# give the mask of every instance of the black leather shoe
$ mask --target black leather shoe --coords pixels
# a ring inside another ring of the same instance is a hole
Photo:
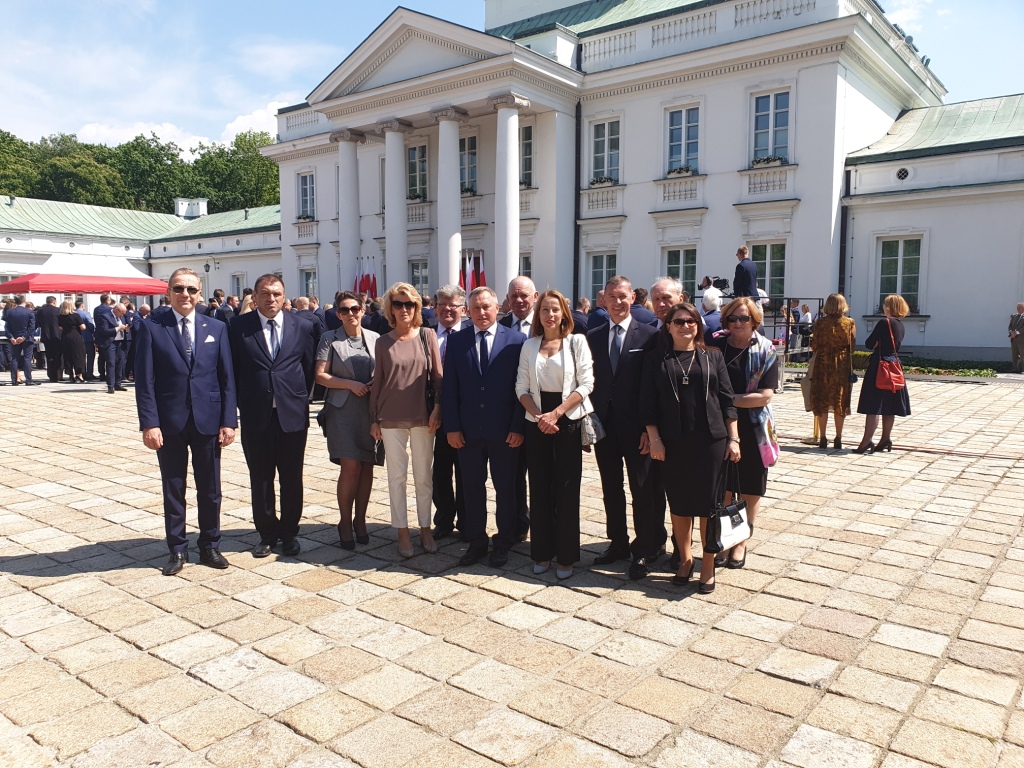
[[[605,565],[613,563],[617,561],[631,558],[631,553],[628,547],[620,549],[611,545],[600,555],[593,561],[593,565]]]
[[[517,542],[523,542],[527,541],[529,536],[528,532],[519,533],[515,534],[515,538]]]
[[[183,552],[173,553],[172,552],[162,571],[163,575],[168,576],[174,575],[182,571],[184,565],[189,559],[187,550]]]
[[[486,544],[479,544],[477,545],[471,545],[459,560],[459,565],[464,567],[473,565],[487,555],[488,548]]]
[[[454,528],[449,526],[435,526],[433,529],[432,534],[435,541],[443,539],[449,536],[454,532]]]
[[[116,392],[117,391],[123,391],[125,392],[129,390],[123,386],[119,385],[115,387]]]
[[[283,555],[293,557],[297,555],[301,552],[301,547],[299,541],[295,538],[291,538],[282,540]]]
[[[262,541],[253,547],[252,552],[253,557],[258,558],[265,558],[272,554],[274,544]]]
[[[650,571],[649,565],[651,561],[647,558],[641,557],[633,560],[628,571],[628,577],[632,580],[640,580],[648,576]]]
[[[669,562],[669,566],[670,570],[674,571],[678,571],[679,567],[681,563],[681,556],[678,551],[674,551],[670,558]]]
[[[113,394],[115,393],[115,389],[111,387],[108,387],[107,389],[107,393],[109,394]]]
[[[223,556],[218,549],[214,548],[201,550],[200,555],[200,562],[210,567],[218,569],[228,569],[229,563]]]
[[[508,560],[508,550],[496,546],[492,551],[489,560],[489,565],[492,567],[502,567],[506,565]]]

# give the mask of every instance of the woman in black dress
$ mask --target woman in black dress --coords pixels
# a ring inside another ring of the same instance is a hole
[[[82,333],[86,327],[81,317],[76,311],[72,300],[66,300],[62,303],[57,323],[61,333],[60,341],[63,359],[69,374],[69,383],[84,383],[85,365],[85,348]]]
[[[771,459],[765,459],[759,446],[759,429],[764,435],[764,429],[759,426],[762,420],[773,426],[770,404],[778,382],[777,358],[772,343],[758,332],[763,316],[759,304],[748,297],[740,297],[729,303],[722,311],[723,331],[715,335],[715,343],[723,354],[734,396],[740,441],[741,458],[737,466],[739,471],[730,475],[728,489],[734,494],[741,494],[747,505],[748,522],[753,533],[761,499],[766,493],[768,472],[765,461],[773,465],[778,456],[776,451]],[[735,569],[745,567],[747,541],[717,555],[716,565]]]
[[[741,461],[741,450],[731,384],[721,352],[716,348],[706,348],[703,341],[703,328],[699,313],[692,304],[681,303],[673,306],[661,331],[663,344],[646,355],[641,380],[640,417],[646,428],[651,459],[664,462],[663,475],[675,539],[681,550],[679,570],[672,582],[684,586],[692,576],[694,563],[691,547],[693,517],[701,518],[701,539],[706,543],[707,521],[714,506],[723,460]],[[699,593],[706,594],[714,591],[714,556],[705,549],[700,576]]]
[[[892,450],[891,433],[896,416],[906,417],[911,414],[908,391],[906,386],[895,392],[878,389],[876,379],[880,358],[897,354],[906,333],[901,319],[909,313],[909,305],[900,295],[892,294],[884,300],[883,307],[886,318],[878,322],[864,345],[873,352],[863,379],[857,411],[866,415],[864,435],[859,445],[853,452],[858,454]],[[882,419],[882,434],[877,446],[872,440],[880,415]]]

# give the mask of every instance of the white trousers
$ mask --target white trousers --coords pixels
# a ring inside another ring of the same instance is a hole
[[[406,491],[409,456],[411,451],[418,521],[419,527],[428,528],[431,524],[432,488],[432,474],[434,437],[427,426],[408,429],[382,428],[382,439],[385,449],[391,513],[391,523],[393,528],[409,528]]]

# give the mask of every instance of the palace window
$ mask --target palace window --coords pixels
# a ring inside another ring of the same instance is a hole
[[[520,182],[528,187],[533,187],[533,126],[527,125],[520,128]]]
[[[592,124],[592,178],[597,179],[609,178],[619,184],[620,158],[620,120],[614,120]]]
[[[776,243],[763,243],[750,246],[750,256],[756,265],[758,270],[757,286],[772,297],[781,297],[785,295],[785,273],[786,243],[781,241]]]
[[[315,218],[315,180],[312,172],[298,174],[298,216]]]
[[[683,249],[670,249],[666,251],[666,267],[665,272],[666,276],[679,280],[684,290],[693,299],[696,289],[696,248],[685,248]]]
[[[673,110],[668,113],[668,171],[686,166],[690,167],[692,171],[696,173],[698,167],[699,127],[699,107]]]
[[[520,262],[519,275],[522,276],[532,278],[532,253],[520,253]]]
[[[315,269],[300,269],[299,274],[301,288],[301,295],[318,294],[317,281],[317,270]]]
[[[754,97],[754,112],[753,135],[754,158],[777,156],[789,160],[789,131],[790,93],[785,91]]]
[[[427,199],[427,149],[426,144],[407,148],[407,162],[408,194],[409,199],[417,198],[423,200]]]
[[[429,273],[428,260],[413,260],[409,262],[409,283],[423,296],[428,295]]]
[[[241,298],[244,290],[247,286],[246,277],[246,273],[236,273],[231,275],[231,294],[235,295]]]
[[[596,297],[599,291],[603,291],[609,279],[616,275],[616,264],[617,258],[615,253],[610,254],[593,254],[591,257],[591,295]]]
[[[912,238],[881,240],[881,248],[879,293],[876,311],[881,314],[883,301],[889,294],[899,294],[907,301],[911,314],[918,314],[920,310],[920,287],[922,238]]]
[[[471,191],[476,194],[477,186],[477,136],[467,136],[459,139],[460,185],[463,192]]]

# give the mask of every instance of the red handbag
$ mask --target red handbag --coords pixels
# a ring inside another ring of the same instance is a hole
[[[897,392],[905,387],[905,379],[902,367],[896,351],[896,346],[892,332],[891,321],[887,317],[887,322],[892,343],[893,355],[880,356],[876,377],[876,387],[880,390],[892,392]]]

